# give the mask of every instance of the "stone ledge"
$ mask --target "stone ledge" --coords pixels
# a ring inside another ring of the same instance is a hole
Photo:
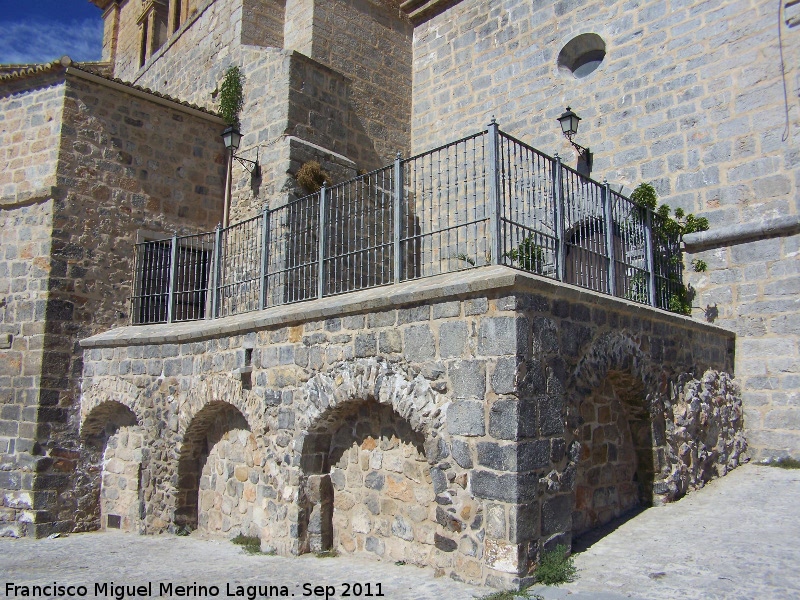
[[[733,245],[768,238],[792,235],[800,232],[800,215],[789,215],[754,223],[744,223],[718,228],[708,231],[694,233],[684,236],[684,243],[687,251],[691,252],[728,245]]]
[[[45,202],[50,200],[60,198],[64,196],[57,186],[50,186],[36,190],[0,197],[0,208],[13,208]]]
[[[618,309],[624,306],[631,314],[719,334],[735,337],[735,332],[683,316],[573,286],[503,266],[486,266],[402,283],[391,287],[391,294],[387,293],[390,286],[383,286],[306,302],[278,306],[267,309],[219,319],[167,324],[128,326],[115,329],[81,340],[82,348],[92,348],[171,343],[181,343],[287,325],[353,314],[388,310],[402,306],[469,296],[492,291],[504,293],[527,292],[556,294],[562,299]]]
[[[400,4],[400,10],[406,14],[415,26],[441,12],[446,9],[462,1],[460,0],[406,0]]]

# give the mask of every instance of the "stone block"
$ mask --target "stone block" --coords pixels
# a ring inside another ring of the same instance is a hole
[[[461,468],[469,469],[473,467],[473,460],[469,444],[461,439],[453,438],[451,445],[453,459]]]
[[[486,383],[485,362],[478,360],[457,360],[449,364],[448,373],[452,386],[451,385],[452,392],[456,397],[471,398],[478,398],[483,399],[486,391]]]
[[[438,319],[450,317],[456,317],[460,316],[460,301],[453,301],[451,302],[446,302],[434,304],[432,310],[433,319]]]
[[[513,317],[487,317],[481,319],[479,328],[478,351],[480,355],[489,356],[516,355],[519,348],[524,348],[527,343],[526,334],[526,320]]]
[[[364,357],[375,356],[377,353],[377,344],[376,335],[373,333],[362,334],[356,335],[355,342],[355,357]]]
[[[564,401],[563,397],[557,396],[540,396],[537,400],[539,407],[539,416],[540,434],[543,436],[557,435],[563,433],[564,429],[563,411],[564,409]]]
[[[488,310],[488,298],[476,298],[467,300],[464,303],[464,312],[465,316],[480,315],[486,313]]]
[[[516,385],[517,361],[517,357],[502,357],[497,360],[491,378],[491,387],[496,394],[511,394],[517,391]]]
[[[536,404],[530,401],[500,400],[492,404],[489,415],[489,434],[496,439],[507,440],[517,440],[537,435],[537,426],[538,422]]]
[[[449,358],[460,357],[464,355],[469,331],[466,322],[457,321],[445,322],[440,325],[439,332],[439,356],[442,358]]]
[[[451,435],[474,436],[484,436],[485,430],[484,403],[480,401],[461,399],[457,399],[448,408],[446,416],[447,430]]]
[[[570,530],[572,525],[572,518],[573,502],[571,497],[567,495],[560,495],[545,500],[542,505],[541,526],[542,535],[549,536],[561,532]]]
[[[378,348],[380,353],[402,353],[402,337],[399,331],[392,329],[380,332]]]
[[[397,321],[398,325],[422,321],[426,321],[430,319],[431,310],[429,304],[410,308],[399,309]]]
[[[496,500],[509,503],[528,503],[536,499],[537,492],[536,488],[538,480],[535,474],[523,473],[510,474],[506,473],[499,474],[494,472],[475,468],[470,475],[470,484],[473,495],[477,497]]]
[[[509,527],[508,538],[511,543],[523,543],[529,541],[535,540],[538,534],[540,518],[539,507],[538,503],[532,503],[528,504],[518,505],[509,510]]]
[[[404,332],[404,354],[407,359],[412,362],[422,362],[434,358],[435,354],[435,349],[434,338],[430,328],[428,325],[409,326]]]

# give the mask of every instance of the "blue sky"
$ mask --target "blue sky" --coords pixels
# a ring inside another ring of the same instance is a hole
[[[102,49],[102,12],[87,0],[0,0],[0,63],[35,63],[52,61],[66,54],[76,61],[100,60]]]

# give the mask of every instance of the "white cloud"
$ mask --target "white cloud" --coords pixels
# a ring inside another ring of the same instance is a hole
[[[0,36],[0,63],[11,64],[49,62],[57,59],[64,55],[69,55],[74,61],[92,61],[101,59],[103,25],[101,20],[86,20],[81,21],[59,22],[9,22],[3,24]]]

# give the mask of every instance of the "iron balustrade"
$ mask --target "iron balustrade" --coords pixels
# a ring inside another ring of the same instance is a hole
[[[504,132],[493,121],[486,130],[406,159],[399,157],[388,166],[264,211],[249,219],[212,232],[141,242],[135,246],[132,316],[133,324],[162,323],[222,317],[491,264],[500,264],[603,293],[669,310],[682,291],[682,268],[679,235],[666,219],[612,190],[608,184],[594,181]]]

